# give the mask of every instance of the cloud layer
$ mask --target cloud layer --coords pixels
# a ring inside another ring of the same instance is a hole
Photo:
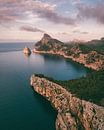
[[[100,3],[94,6],[88,6],[82,5],[78,6],[78,10],[79,12],[77,16],[78,17],[82,19],[80,20],[87,19],[92,19],[102,24],[104,24],[104,3]]]
[[[104,27],[104,1],[102,0],[0,0],[0,39],[8,39],[12,38],[19,39],[26,39],[24,38],[31,39],[39,39],[42,34],[45,31],[50,34],[56,35],[56,39],[58,35],[63,40],[65,36],[66,39],[77,37],[78,38],[87,39],[98,38],[103,36],[104,32],[103,25]],[[34,32],[40,32],[41,33],[36,33]],[[34,37],[34,33],[35,33],[35,36]]]
[[[93,19],[100,23],[103,23],[104,25],[104,4],[102,3],[100,3],[94,6],[81,5],[79,4],[74,5],[78,11],[77,17],[75,19],[71,18],[70,12],[68,17],[66,17],[58,13],[56,10],[57,5],[53,4],[51,4],[39,1],[39,0],[5,0],[0,0],[0,24],[6,23],[9,22],[17,22],[18,20],[21,21],[26,21],[24,20],[28,19],[29,15],[33,15],[31,16],[35,19],[36,16],[41,19],[45,19],[51,22],[59,24],[72,25],[74,25],[79,22],[79,17],[82,20],[86,18],[89,19]],[[81,1],[79,0],[75,1],[79,3]],[[72,1],[73,4],[73,0],[69,0]],[[62,1],[64,0],[60,0]],[[67,0],[66,1],[67,3]]]
[[[19,29],[21,30],[31,32],[39,32],[44,33],[44,31],[40,29],[29,26],[23,26]]]
[[[0,0],[0,23],[9,22],[11,22],[21,20],[21,21],[26,19],[28,17],[28,13],[31,13],[35,19],[36,14],[37,16],[37,17],[45,19],[51,22],[64,24],[71,25],[69,24],[74,24],[74,20],[73,19],[69,17],[65,17],[58,14],[55,10],[55,5],[51,5],[47,3],[44,3],[40,1],[28,0]]]
[[[89,33],[85,31],[75,30],[72,32],[75,34],[87,34]]]

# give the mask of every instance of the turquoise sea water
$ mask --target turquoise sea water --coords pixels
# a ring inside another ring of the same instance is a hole
[[[12,51],[4,52],[0,52],[0,130],[55,130],[55,121],[57,113],[55,111],[51,106],[49,102],[48,102],[43,98],[40,95],[36,94],[30,86],[30,76],[34,73],[41,73],[54,78],[64,80],[69,79],[73,79],[81,77],[85,75],[90,71],[84,67],[83,66],[69,60],[65,60],[64,58],[56,56],[47,55],[33,54],[28,57],[24,55],[22,51],[13,51],[13,48]]]

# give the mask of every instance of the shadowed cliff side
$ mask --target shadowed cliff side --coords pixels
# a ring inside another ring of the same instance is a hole
[[[58,112],[57,118],[56,121],[56,129],[59,130],[104,130],[104,108],[96,105],[92,103],[88,102],[84,100],[80,100],[80,99],[76,97],[68,91],[61,86],[48,80],[45,78],[40,77],[33,75],[32,75],[30,80],[31,84],[36,92],[40,94],[46,98],[46,99],[50,101],[53,106]]]

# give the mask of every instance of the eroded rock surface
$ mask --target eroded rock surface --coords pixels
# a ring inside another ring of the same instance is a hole
[[[34,75],[32,75],[30,80],[31,84],[36,92],[40,94],[46,98],[46,99],[50,101],[52,105],[58,112],[57,118],[56,121],[56,130],[104,130],[104,108],[89,102],[84,100],[80,100],[80,99],[76,97],[64,88],[61,86],[48,80],[45,78],[41,78]]]

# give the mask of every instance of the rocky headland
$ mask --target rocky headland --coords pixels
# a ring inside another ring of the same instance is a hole
[[[62,86],[50,81],[47,79],[43,77],[35,76],[37,75],[32,75],[30,81],[30,83],[34,90],[38,93],[45,97],[46,99],[50,101],[52,105],[58,112],[57,118],[56,121],[56,130],[104,130],[104,108],[84,100],[81,100],[74,95],[69,91],[68,91]]]
[[[104,130],[104,95],[104,91],[103,93],[104,87],[104,80],[103,82],[104,76],[104,38],[97,40],[90,41],[85,44],[81,43],[78,43],[66,44],[58,40],[53,38],[47,34],[44,34],[43,38],[38,42],[35,45],[33,52],[36,53],[51,54],[63,56],[64,58],[68,58],[73,60],[74,61],[82,64],[86,67],[90,68],[97,71],[87,76],[77,80],[67,81],[61,81],[49,80],[49,78],[42,76],[36,75],[32,75],[30,81],[30,83],[34,90],[41,95],[51,102],[52,106],[58,111],[58,113],[56,121],[56,130]],[[97,105],[102,105],[100,106]]]
[[[96,48],[98,48],[97,46],[95,49],[92,47],[93,48],[89,47],[94,45],[87,46],[88,43],[86,44],[75,43],[71,44],[66,44],[58,40],[53,38],[47,34],[44,34],[43,38],[38,42],[35,45],[33,52],[36,53],[52,54],[59,55],[63,56],[64,58],[68,58],[73,60],[74,61],[78,62],[84,65],[84,66],[98,71],[99,70],[100,70],[104,69],[104,55],[102,50],[102,52],[101,54],[99,50],[98,52]],[[102,42],[102,38],[101,40],[99,40],[104,46],[104,39]]]

